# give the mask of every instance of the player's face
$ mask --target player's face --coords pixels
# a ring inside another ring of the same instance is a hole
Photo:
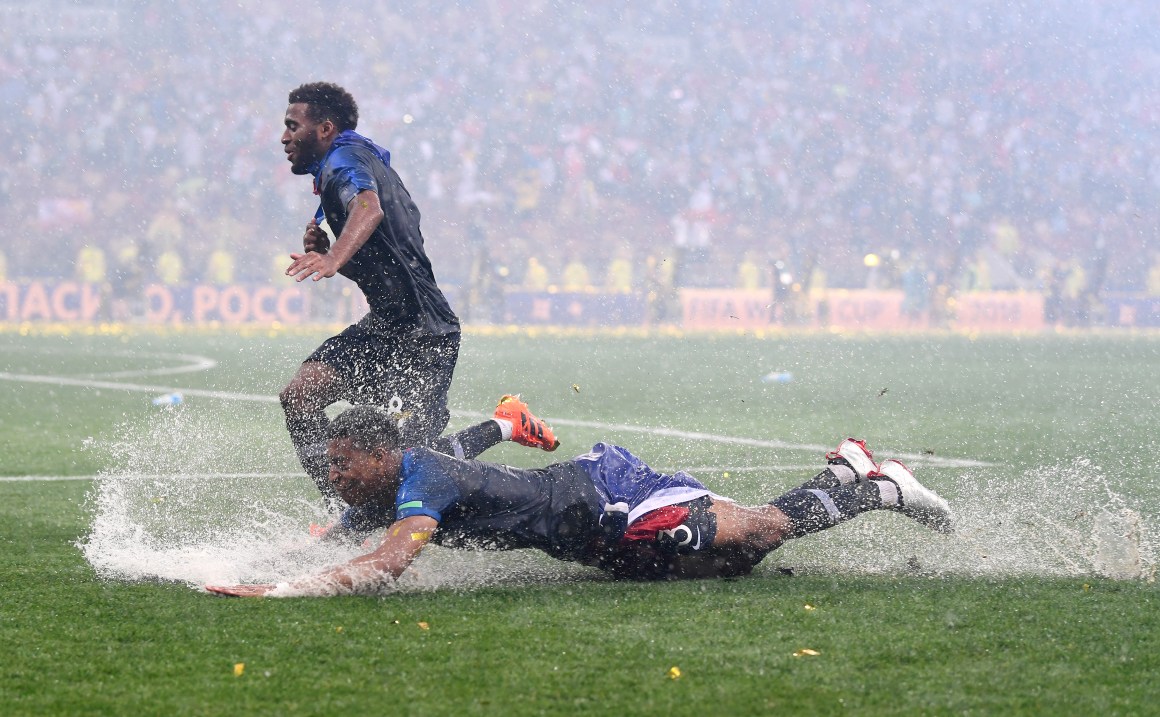
[[[328,446],[328,457],[330,465],[328,479],[341,497],[350,505],[362,505],[383,498],[393,498],[394,478],[398,475],[399,457],[397,452],[380,449],[366,451],[354,446],[352,440],[348,438],[331,441]]]
[[[317,124],[308,118],[306,103],[295,103],[288,106],[284,120],[285,129],[282,135],[281,140],[293,173],[298,174],[307,174],[311,165],[322,159],[326,150],[325,138],[332,134],[333,124],[327,120]]]

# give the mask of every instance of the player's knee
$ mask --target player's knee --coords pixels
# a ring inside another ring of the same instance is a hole
[[[746,535],[740,545],[741,549],[748,554],[754,555],[759,554],[763,555],[776,549],[784,542],[780,533],[764,530],[752,532]]]
[[[769,515],[757,508],[742,533],[741,548],[747,553],[753,555],[759,554],[763,555],[777,548],[784,542],[786,536],[785,525],[773,516]]]
[[[284,412],[288,414],[302,413],[305,409],[304,397],[300,387],[295,380],[293,381],[279,392],[279,400]]]
[[[715,508],[720,528],[718,543],[723,546],[743,551],[747,554],[763,555],[777,548],[784,542],[785,534],[784,526],[775,513],[758,508],[741,507],[734,504],[719,504]]]
[[[306,363],[279,394],[279,399],[285,413],[293,415],[310,412],[323,408],[336,400],[338,396],[332,396],[336,382],[331,370]]]

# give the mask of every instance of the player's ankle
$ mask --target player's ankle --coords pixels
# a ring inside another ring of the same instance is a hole
[[[900,506],[900,499],[898,487],[893,481],[887,480],[871,480],[869,482],[877,487],[881,500],[882,507],[887,508],[893,508]]]
[[[512,439],[513,431],[513,423],[509,420],[498,418],[491,419],[498,425],[502,436],[501,441],[509,441]]]

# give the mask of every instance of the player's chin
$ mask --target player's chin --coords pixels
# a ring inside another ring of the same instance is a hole
[[[363,491],[351,488],[346,490],[338,489],[336,491],[343,501],[352,506],[358,506],[368,502],[368,497]]]

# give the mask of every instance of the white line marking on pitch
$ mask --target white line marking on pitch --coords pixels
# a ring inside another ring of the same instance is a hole
[[[110,474],[67,476],[0,476],[0,483],[9,482],[72,481],[122,479],[131,478],[135,480],[156,480],[178,478],[196,480],[256,478],[261,479],[292,480],[299,480],[305,477],[301,474],[277,473],[222,473],[218,474],[134,474],[130,475],[118,474]]]
[[[822,453],[831,450],[831,446],[789,443],[782,441],[729,436],[668,428],[606,423],[573,419],[544,417],[553,425],[632,433],[760,448],[818,452]],[[79,378],[0,372],[0,380],[93,388],[162,394],[178,391],[187,396],[269,403],[276,403],[279,399],[275,396],[179,387],[118,382],[88,378]],[[971,459],[944,458],[921,454],[891,452],[891,456],[903,459],[911,463],[951,468],[985,467],[991,464]],[[462,418],[490,418],[490,414],[467,411],[451,410],[452,415]],[[185,359],[210,367],[217,364],[207,357],[180,355]]]

